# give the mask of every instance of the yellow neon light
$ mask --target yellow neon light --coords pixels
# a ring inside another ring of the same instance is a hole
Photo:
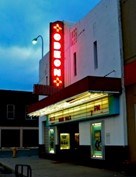
[[[53,28],[58,32],[62,30],[62,28],[58,25],[60,24],[56,24]]]

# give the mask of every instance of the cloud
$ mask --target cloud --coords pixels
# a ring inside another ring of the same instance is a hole
[[[23,48],[16,46],[11,46],[13,47],[8,47],[6,48],[0,47],[0,52],[2,57],[3,56],[8,58],[10,55],[11,59],[15,58],[19,58],[19,60],[27,60],[28,57],[29,59],[30,55],[31,57],[33,53],[37,53],[37,51],[36,51],[31,48],[27,48],[21,47]],[[5,56],[5,52],[6,50],[6,54]]]
[[[45,30],[49,28],[49,23],[56,20],[74,21],[78,21],[82,17],[91,9],[91,6],[96,4],[101,0],[92,0],[80,1],[76,0],[72,1],[56,0],[58,1],[50,0],[1,0],[0,3],[0,20],[2,20],[2,24],[0,30],[0,43],[4,45],[10,45],[8,46],[20,44],[21,45],[26,44],[24,45],[29,45],[29,41],[36,35],[41,34],[43,35],[45,32]],[[72,14],[71,12],[72,9]]]
[[[39,38],[38,42],[36,46],[32,46],[31,42],[33,38],[37,37],[39,34],[43,36],[44,42],[44,55],[49,49],[49,23],[57,20],[72,21],[77,21],[81,19],[89,10],[97,4],[101,0],[90,0],[82,1],[76,0],[72,1],[56,0],[58,1],[52,0],[0,0],[0,25],[1,23],[0,32],[0,88],[21,89],[25,90],[29,89],[29,91],[38,80],[38,68],[39,60],[41,57],[41,42]]]
[[[21,85],[25,88],[25,85],[29,85],[29,89],[30,91],[30,86],[32,91],[33,84],[37,83],[38,81],[38,70],[40,49],[39,48],[35,50],[32,48],[21,48],[16,46],[12,46],[14,47],[4,48],[0,47],[0,58],[1,62],[0,69],[0,86],[4,85],[6,84],[8,89],[8,87],[14,89],[18,86],[15,85],[20,85],[17,89],[19,90]],[[8,80],[8,84],[6,83]],[[26,87],[27,90],[28,88],[28,87]],[[3,59],[4,57],[4,61]]]
[[[0,42],[1,44],[6,46],[19,45],[29,45],[29,43],[34,35],[34,34],[43,33],[43,27],[45,28],[48,18],[47,20],[48,15],[46,10],[47,7],[47,3],[44,2],[44,6],[42,7],[46,7],[43,11],[41,7],[43,3],[40,3],[41,1],[38,2],[37,0],[33,1],[29,0],[30,1],[23,0],[25,1],[19,0],[11,0],[13,1],[8,0],[4,1],[5,0],[1,1],[0,2],[0,20],[2,23],[1,22],[0,35]]]

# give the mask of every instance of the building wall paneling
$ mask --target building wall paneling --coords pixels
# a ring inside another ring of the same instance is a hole
[[[112,165],[116,165],[116,167],[121,167],[118,165],[123,165],[123,164],[127,159],[128,161],[128,146],[105,146],[105,157],[107,164],[108,166],[108,164]]]
[[[122,22],[123,39],[124,53],[124,58],[126,63],[127,63],[131,61],[133,61],[136,56],[136,41],[135,43],[136,39],[136,25],[135,21],[136,17],[136,1],[134,0],[121,0],[121,6]]]
[[[131,161],[135,161],[136,159],[136,139],[135,141],[136,137],[136,112],[135,108],[136,102],[136,85],[131,85],[128,87],[126,87],[127,104],[127,114],[128,130],[128,138],[129,150],[130,154],[129,152],[130,159]]]
[[[78,163],[78,164],[89,165],[97,167],[109,167],[109,168],[113,167],[113,166],[118,168],[122,167],[123,163],[128,159],[128,146],[106,146],[104,147],[105,151],[105,158],[104,160],[92,159],[90,153],[91,155],[91,146],[89,145],[80,145],[78,151],[67,151],[69,150],[61,151],[59,150],[59,146],[56,146],[57,152],[55,158],[61,160],[69,161],[73,162],[74,161]]]
[[[44,140],[45,148],[45,152],[49,153],[49,127],[46,127],[44,124]]]

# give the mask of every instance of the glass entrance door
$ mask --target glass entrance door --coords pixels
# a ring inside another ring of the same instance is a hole
[[[102,122],[98,122],[96,123],[92,123],[91,126],[91,158],[94,158],[103,159],[104,155],[103,157],[103,146],[102,131]]]
[[[49,153],[55,153],[55,132],[53,128],[50,128],[49,131]]]

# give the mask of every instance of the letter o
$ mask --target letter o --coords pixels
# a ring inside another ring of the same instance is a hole
[[[58,67],[61,65],[61,61],[57,59],[54,60],[54,64],[57,68]]]
[[[61,35],[57,33],[55,33],[54,36],[53,36],[56,41],[59,41],[61,39]]]

